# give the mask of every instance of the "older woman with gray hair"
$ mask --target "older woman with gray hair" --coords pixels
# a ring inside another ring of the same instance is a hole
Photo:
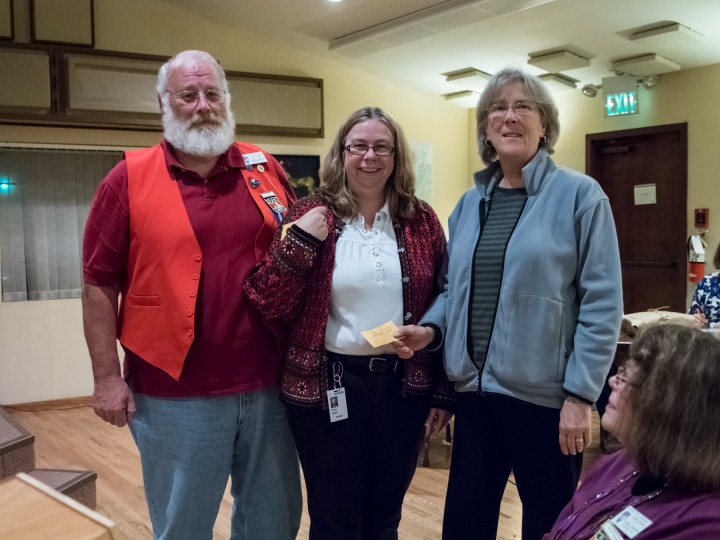
[[[595,180],[571,170],[557,167],[550,157],[560,132],[557,107],[540,79],[511,67],[493,75],[477,106],[477,136],[480,153],[487,168],[474,174],[475,186],[464,194],[449,219],[448,268],[442,293],[417,327],[404,330],[427,336],[416,344],[422,348],[435,332],[441,332],[445,346],[445,369],[457,392],[455,435],[443,530],[444,540],[496,539],[500,503],[511,470],[523,505],[522,540],[540,540],[576,489],[582,464],[582,452],[590,442],[591,406],[601,391],[614,354],[622,313],[622,288],[617,238],[609,201]]]

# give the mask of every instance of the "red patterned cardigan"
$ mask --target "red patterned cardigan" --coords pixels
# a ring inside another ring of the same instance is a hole
[[[290,321],[290,331],[282,382],[282,395],[287,404],[327,408],[324,396],[328,389],[327,362],[324,346],[326,329],[330,306],[332,275],[335,263],[335,245],[345,223],[329,211],[327,215],[329,232],[327,239],[322,243],[296,226],[288,229],[285,238],[281,240],[281,226],[265,257],[250,274],[244,284],[245,294],[267,320]],[[405,324],[417,324],[438,292],[437,279],[445,252],[445,236],[437,216],[428,204],[421,202],[421,206],[409,221],[393,224],[397,239],[401,267]],[[405,362],[403,393],[426,395],[432,392],[431,406],[454,411],[455,393],[442,368],[442,351],[420,350]],[[285,217],[285,223],[295,221],[311,209],[323,204],[318,196],[303,198],[293,206]]]

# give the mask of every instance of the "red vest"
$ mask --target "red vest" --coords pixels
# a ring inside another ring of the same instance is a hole
[[[194,324],[195,306],[202,265],[202,254],[193,230],[177,183],[170,176],[162,147],[157,145],[150,148],[126,152],[130,225],[130,241],[127,272],[119,316],[119,338],[122,344],[151,364],[165,371],[175,379],[179,379],[187,353],[194,339]],[[283,185],[275,175],[273,167],[268,162],[261,173],[255,165],[252,171],[242,169],[242,175],[254,201],[262,213],[264,222],[255,240],[255,257],[258,262],[268,249],[278,225],[278,219],[273,211],[287,210],[288,203]],[[253,145],[235,142],[242,155],[262,151]],[[268,187],[277,196],[276,202],[267,194]],[[256,189],[258,179],[262,187]]]

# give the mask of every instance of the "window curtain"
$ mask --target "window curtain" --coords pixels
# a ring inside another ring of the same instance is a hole
[[[80,297],[82,285],[82,236],[90,205],[98,184],[122,157],[122,152],[71,150],[0,148],[0,272],[2,276],[2,301],[46,300]]]

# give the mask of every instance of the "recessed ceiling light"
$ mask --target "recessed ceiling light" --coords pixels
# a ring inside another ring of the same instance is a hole
[[[560,74],[553,73],[551,74],[545,74],[538,77],[552,93],[554,93],[576,89],[576,80]]]
[[[559,51],[532,57],[528,60],[528,64],[532,65],[549,72],[554,73],[591,66],[590,61],[586,58],[580,56],[566,50]]]
[[[464,89],[469,90],[479,91],[483,89],[491,77],[491,75],[475,68],[467,68],[469,69],[459,70],[445,74],[447,82]]]
[[[477,105],[480,95],[479,93],[467,90],[465,91],[456,92],[444,95],[445,100],[466,108],[473,108]]]
[[[680,70],[681,65],[657,54],[650,54],[622,60],[614,62],[612,66],[614,70],[634,75],[640,77],[665,73]]]
[[[704,35],[678,23],[671,24],[636,32],[630,36],[630,41],[641,40],[645,43],[652,43],[656,45],[668,45],[696,40],[697,41],[704,41]]]
[[[376,39],[393,46],[432,36],[464,25],[465,21],[474,22],[521,11],[555,1],[556,0],[444,0],[398,17],[396,17],[330,40],[328,50],[344,54],[343,49],[359,42]],[[396,32],[402,33],[397,39],[386,36]],[[414,29],[405,31],[408,27],[414,27]],[[457,16],[462,12],[466,16]],[[413,4],[407,0],[405,4]]]

